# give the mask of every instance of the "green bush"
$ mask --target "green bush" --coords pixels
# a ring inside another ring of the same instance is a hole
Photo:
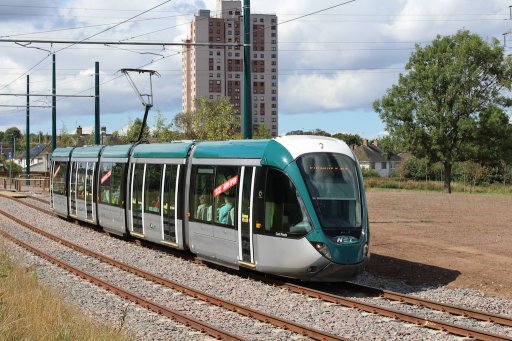
[[[379,178],[381,177],[379,173],[376,171],[365,168],[362,168],[362,174],[364,178]]]
[[[22,171],[22,167],[12,161],[4,160],[3,163],[3,168],[5,172],[9,172],[11,168],[9,167],[13,167],[12,168],[13,175],[15,173],[21,173]]]

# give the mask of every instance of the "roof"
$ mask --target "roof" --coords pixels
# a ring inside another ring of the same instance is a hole
[[[355,147],[354,152],[360,162],[376,162],[397,161],[401,161],[400,157],[392,154],[390,158],[385,158],[385,154],[379,147],[372,144],[367,145],[361,145]]]
[[[344,141],[331,137],[312,135],[290,135],[286,136],[278,137],[274,139],[285,147],[293,157],[295,159],[301,155],[309,153],[327,152],[328,153],[338,153],[346,155],[353,159],[354,157],[352,151]]]
[[[133,145],[134,144],[128,144],[126,145],[118,145],[106,146],[103,150],[103,151],[101,155],[102,158],[128,158],[131,149]]]
[[[45,145],[37,145],[30,150],[30,158],[34,158],[36,157],[49,147],[49,144]]]
[[[172,143],[150,144],[140,144],[135,147],[132,156],[136,158],[186,158],[190,149],[193,144],[192,142],[170,142]]]
[[[192,158],[233,158],[256,159],[261,159],[263,156],[266,148],[271,140],[234,140],[232,141],[209,141],[198,143],[192,154]]]
[[[38,157],[38,156],[50,146],[50,144],[46,144],[48,145],[37,145],[30,150],[29,154],[31,159]],[[23,159],[26,157],[26,153],[24,153],[20,156],[19,154],[18,157],[22,159]]]
[[[56,148],[52,153],[52,158],[55,157],[69,157],[74,148],[75,147],[64,147],[60,148]]]
[[[72,159],[83,158],[98,158],[104,146],[98,145],[93,145],[95,146],[78,147],[73,150],[72,155]]]

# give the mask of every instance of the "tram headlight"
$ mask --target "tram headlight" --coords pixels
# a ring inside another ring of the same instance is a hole
[[[329,248],[324,243],[318,242],[312,242],[312,244],[318,252],[319,252],[325,257],[329,259],[331,259],[331,254]]]

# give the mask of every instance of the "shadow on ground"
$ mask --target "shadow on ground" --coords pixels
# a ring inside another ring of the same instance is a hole
[[[462,273],[458,271],[439,267],[395,258],[372,253],[367,271],[375,276],[391,278],[401,280],[411,285],[444,286],[453,281]]]

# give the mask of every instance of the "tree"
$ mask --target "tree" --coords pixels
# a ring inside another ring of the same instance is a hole
[[[134,121],[130,121],[129,127],[128,127],[126,135],[126,141],[124,142],[133,142],[137,141],[141,129],[142,123],[142,119],[138,118],[137,117]],[[149,127],[146,125],[143,132],[141,140],[143,141],[147,141],[150,135]]]
[[[166,124],[166,120],[164,116],[158,111],[156,118],[155,127],[152,133],[153,139],[158,142],[167,142],[172,141],[178,139],[179,132],[172,130],[173,123]]]
[[[7,160],[5,160],[4,159],[3,164],[4,171],[8,171],[11,170],[13,174],[21,173],[23,168],[12,160],[11,161]]]
[[[272,138],[272,136],[270,130],[262,123],[260,123],[257,128],[253,135],[253,139],[268,139]]]
[[[12,144],[13,142],[13,138],[18,139],[20,139],[21,135],[21,131],[16,127],[9,127],[5,132],[3,138],[3,142],[7,144]]]
[[[358,134],[341,133],[337,133],[332,135],[333,138],[336,138],[345,142],[350,146],[357,145],[359,145],[358,146],[362,144],[363,140]]]
[[[384,158],[388,160],[392,157],[390,156],[396,155],[402,152],[402,147],[399,140],[390,136],[385,136],[387,137],[383,137],[378,140],[378,147],[382,150]]]
[[[455,162],[469,160],[478,160],[489,145],[496,143],[503,145],[507,138],[494,122],[502,122],[506,116],[504,108],[510,105],[510,101],[502,97],[503,89],[511,89],[512,77],[512,56],[504,57],[504,50],[497,39],[487,43],[477,35],[462,30],[452,36],[438,37],[429,45],[425,47],[417,45],[406,66],[407,74],[400,74],[398,84],[392,86],[383,98],[374,102],[374,108],[379,114],[391,136],[398,139],[404,147],[418,157],[426,157],[431,163],[442,162],[444,169],[444,188],[446,192],[451,193],[452,166]]]
[[[308,135],[325,136],[330,137],[331,135],[331,134],[321,129],[317,128],[316,129],[308,131],[298,130],[291,131],[286,134],[287,135]]]
[[[120,135],[118,131],[113,131],[111,134],[110,138],[107,139],[107,142],[104,143],[110,145],[115,145],[124,143],[125,142]]]
[[[235,110],[233,105],[229,99],[225,97],[215,100],[209,100],[205,97],[196,99],[196,111],[177,114],[173,122],[176,127],[180,130],[184,138],[198,140],[224,140],[240,138],[240,124],[234,114]]]
[[[294,130],[286,133],[287,136],[292,135],[305,135],[305,132],[302,130]]]
[[[73,146],[74,144],[73,138],[71,136],[68,132],[66,125],[62,121],[62,126],[60,130],[59,139],[59,144],[58,142],[59,147],[62,147]]]

